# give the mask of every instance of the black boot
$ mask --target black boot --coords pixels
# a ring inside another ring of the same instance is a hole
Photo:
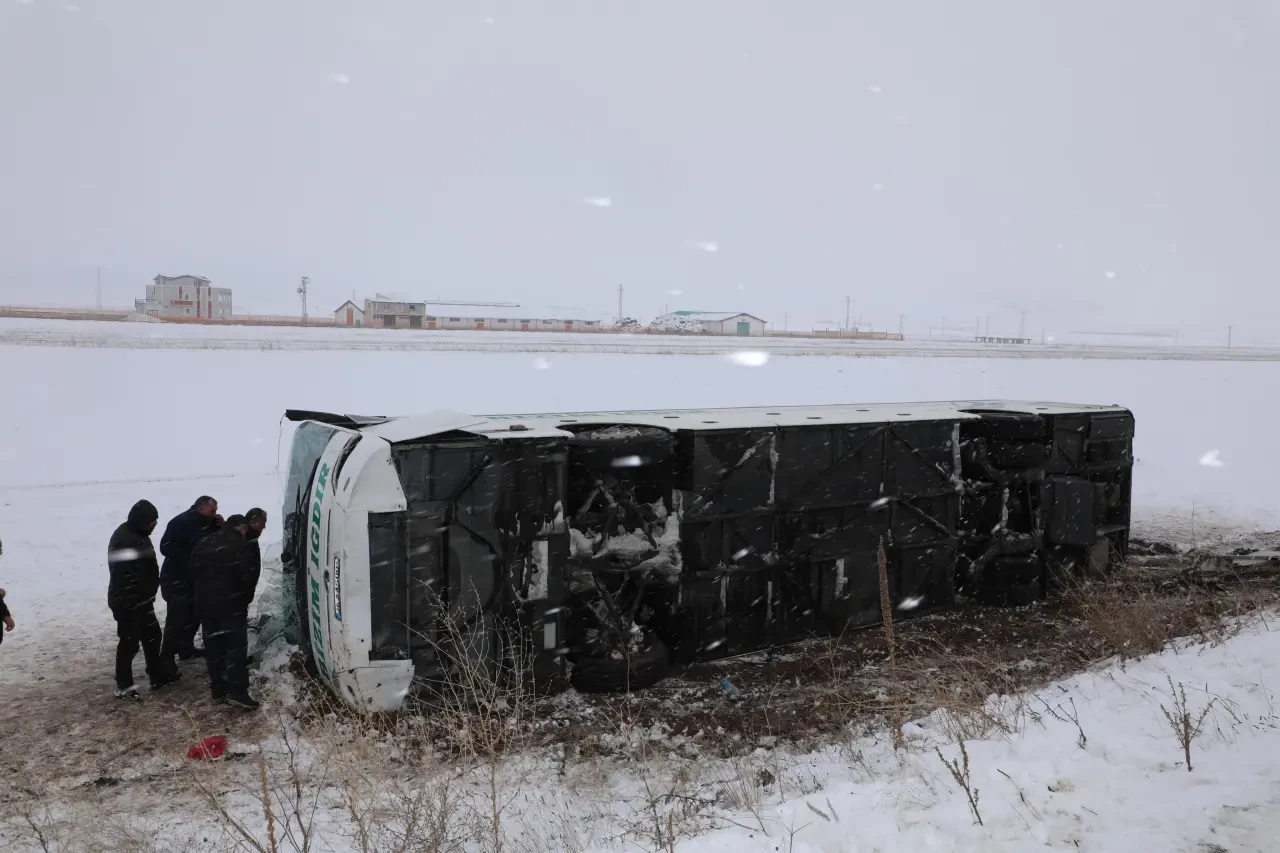
[[[150,682],[151,691],[155,691],[171,685],[181,680],[182,674],[176,670],[172,672],[163,674],[158,678],[152,678]]]
[[[225,700],[226,705],[248,711],[256,710],[260,707],[260,703],[252,697],[247,693],[234,694],[228,695]]]

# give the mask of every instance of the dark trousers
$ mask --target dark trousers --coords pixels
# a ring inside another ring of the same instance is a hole
[[[176,669],[175,657],[180,655],[189,658],[194,652],[194,639],[200,623],[196,613],[194,595],[178,593],[172,593],[166,597],[167,609],[160,654],[170,671]]]
[[[247,613],[241,612],[204,620],[203,625],[204,638],[212,691],[214,695],[244,696],[248,689],[248,642]]]
[[[165,672],[160,653],[161,641],[161,630],[152,605],[143,608],[112,611],[117,624],[118,642],[116,655],[115,676],[117,687],[123,689],[134,684],[132,664],[140,645],[143,651],[146,671],[152,682],[162,679]]]

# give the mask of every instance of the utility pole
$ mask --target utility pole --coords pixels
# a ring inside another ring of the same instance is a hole
[[[297,290],[301,300],[301,324],[306,325],[308,317],[307,306],[307,297],[309,281],[309,277],[303,275],[300,285]]]
[[[1232,335],[1233,327],[1229,325],[1228,328],[1227,349],[1230,350],[1232,346]]]
[[[101,274],[101,267],[99,264],[96,269],[96,305],[99,312],[103,308],[102,297]]]
[[[623,285],[620,283],[618,287],[618,322],[623,318]]]
[[[849,331],[851,297],[846,296],[846,313],[844,327],[845,334],[847,335]]]

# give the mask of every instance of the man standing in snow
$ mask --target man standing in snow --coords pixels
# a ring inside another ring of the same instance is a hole
[[[168,672],[177,672],[175,656],[184,661],[201,655],[205,651],[194,646],[195,635],[200,623],[196,615],[189,563],[193,549],[200,540],[217,529],[222,520],[217,513],[217,501],[208,496],[200,496],[190,508],[172,519],[167,526],[160,543],[160,549],[165,558],[160,575],[160,588],[167,607],[162,644],[160,653]]]
[[[4,624],[0,631],[0,641],[1,643],[5,632],[11,632],[15,630],[16,624],[4,600],[5,596],[5,590],[0,587],[0,623]]]
[[[0,642],[3,641],[4,632],[12,632],[16,626],[11,614],[4,600],[6,594],[4,589],[0,588],[0,621],[3,625],[0,629]],[[3,556],[3,545],[0,541],[0,556]]]
[[[119,641],[116,654],[115,675],[116,682],[115,697],[125,699],[139,699],[139,694],[134,684],[132,664],[141,644],[152,691],[178,681],[179,675],[165,670],[160,657],[161,630],[154,611],[154,601],[159,585],[159,568],[150,537],[158,522],[158,511],[149,501],[140,500],[130,510],[127,521],[115,530],[108,544],[108,561],[110,576],[108,591],[108,604],[116,621]]]
[[[234,515],[215,533],[202,539],[191,555],[190,570],[198,616],[203,626],[213,700],[246,710],[255,710],[260,704],[248,694],[248,608],[253,598],[258,578],[255,543],[248,541],[250,526],[245,516]]]
[[[268,520],[266,511],[258,507],[254,507],[244,514],[248,525],[247,540],[251,543],[255,558],[255,578],[260,574],[261,566],[261,552],[259,540],[265,529]]]

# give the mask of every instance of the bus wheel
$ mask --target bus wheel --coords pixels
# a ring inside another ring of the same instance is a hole
[[[633,651],[626,655],[619,651],[608,655],[580,656],[575,660],[570,682],[577,690],[587,693],[624,692],[649,687],[663,679],[669,672],[669,650],[651,629],[641,628],[642,635]]]

